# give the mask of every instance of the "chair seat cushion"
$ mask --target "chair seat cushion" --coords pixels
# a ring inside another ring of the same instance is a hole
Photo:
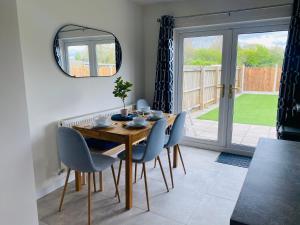
[[[146,145],[144,144],[141,144],[133,146],[132,157],[133,162],[142,162],[142,161],[146,147]],[[125,160],[126,158],[126,151],[122,151],[122,152],[118,154],[118,158],[121,160]]]
[[[116,160],[115,158],[108,156],[100,154],[91,153],[92,160],[97,171],[102,171],[106,169],[112,165]]]
[[[120,143],[119,143],[108,141],[98,139],[90,138],[85,138],[86,142],[89,148],[98,151],[106,151],[116,147],[120,145]]]

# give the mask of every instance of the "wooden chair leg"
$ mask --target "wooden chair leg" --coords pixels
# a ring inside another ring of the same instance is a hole
[[[93,172],[93,180],[94,192],[97,192],[96,185],[96,181],[95,172]]]
[[[91,225],[91,173],[88,173],[88,225]]]
[[[160,158],[158,155],[157,159],[159,163],[163,177],[166,187],[168,193],[169,191],[169,190],[167,182],[164,171],[163,170],[163,169]]]
[[[178,164],[178,145],[174,145],[176,146],[173,146],[173,168],[177,168]]]
[[[122,160],[120,160],[120,162],[118,172],[117,182],[117,186],[119,186],[121,172],[122,166]],[[115,198],[117,195],[117,193],[115,193]]]
[[[116,190],[116,194],[118,198],[119,204],[120,202],[120,197],[118,189],[118,187],[117,183],[114,169],[113,165],[111,165],[111,168],[114,182]]]
[[[181,161],[184,171],[185,175],[186,173],[186,171],[183,159],[179,146],[179,144],[177,147],[178,151]]]
[[[135,174],[134,183],[138,182],[137,181],[137,163],[135,163]]]
[[[103,175],[101,170],[99,173],[99,192],[102,192],[103,190]]]
[[[120,177],[122,166],[122,160],[120,160],[119,168],[118,173],[117,181],[117,185],[119,185]]]
[[[174,188],[174,184],[173,175],[172,167],[170,155],[170,148],[167,148],[168,159],[169,165],[170,174],[171,178],[172,188]]]
[[[149,212],[150,210],[149,198],[148,191],[147,178],[146,171],[146,167],[144,162],[143,164],[143,169],[144,173],[143,171],[144,177],[145,188],[147,203],[147,208]]]
[[[144,172],[144,167],[142,167],[142,169],[140,179],[142,179]]]
[[[63,203],[64,197],[67,187],[68,182],[71,169],[69,168],[68,167],[67,175],[66,177],[64,186],[63,191],[61,198],[60,204],[59,207],[59,211],[60,213],[62,209],[62,205]]]
[[[157,160],[155,157],[154,164],[154,168],[156,168]]]

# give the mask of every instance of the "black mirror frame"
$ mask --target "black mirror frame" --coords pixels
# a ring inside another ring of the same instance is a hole
[[[60,70],[60,71],[64,73],[67,77],[72,78],[78,79],[83,78],[109,78],[114,76],[117,75],[121,67],[122,63],[122,49],[119,41],[117,37],[111,32],[104,30],[98,29],[80,25],[72,24],[68,24],[61,26],[57,31],[54,37],[54,39],[52,45],[54,59],[57,66]],[[116,73],[110,76],[98,76],[80,77],[76,77],[72,76],[62,69],[58,62],[57,57],[55,43],[57,39],[57,37],[60,31],[66,27],[68,26],[76,26],[88,29],[91,29],[96,30],[101,32],[105,32],[110,34],[114,36],[116,42],[119,46],[119,54],[120,52],[119,61],[119,67],[117,67],[117,61],[116,64]]]

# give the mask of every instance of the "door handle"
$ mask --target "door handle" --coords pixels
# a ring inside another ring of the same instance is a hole
[[[216,87],[219,88],[221,88],[221,97],[223,98],[225,95],[225,85],[223,84],[220,85]]]
[[[229,98],[232,98],[234,94],[234,90],[238,90],[238,88],[237,87],[233,87],[233,86],[231,83],[229,86]]]

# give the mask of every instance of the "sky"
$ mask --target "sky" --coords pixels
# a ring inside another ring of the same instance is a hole
[[[238,42],[241,47],[248,45],[255,44],[260,44],[270,48],[275,47],[280,47],[284,49],[286,45],[287,38],[288,32],[286,31],[279,31],[275,32],[256,33],[248,34],[240,34],[238,38]],[[186,38],[185,42],[187,43],[187,42],[191,43],[194,48],[208,48],[213,44],[217,42],[222,42],[222,37],[221,35],[219,36],[197,37],[193,38]]]
[[[277,32],[259,33],[248,34],[245,34],[239,35],[239,39],[238,40],[241,47],[251,44],[261,44],[267,47],[278,47],[285,48],[287,39],[288,32],[286,31],[281,31]]]

